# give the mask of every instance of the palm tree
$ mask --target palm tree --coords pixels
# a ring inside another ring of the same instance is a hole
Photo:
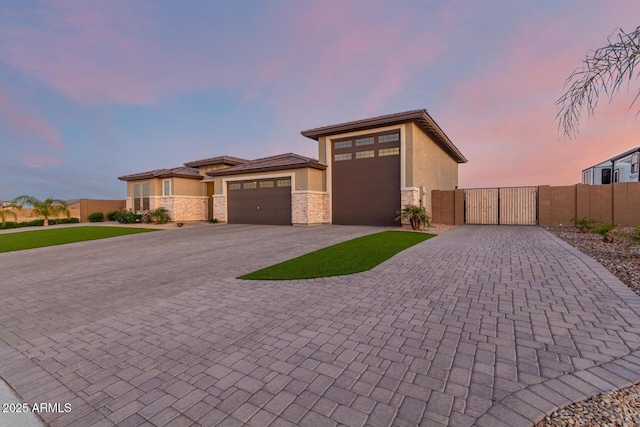
[[[3,229],[6,223],[6,216],[8,215],[13,217],[16,222],[17,220],[17,215],[15,212],[7,210],[0,208],[0,221]]]
[[[413,205],[407,205],[399,212],[400,214],[396,219],[396,221],[401,220],[405,221],[408,220],[413,230],[418,230],[425,225],[430,227],[430,218],[426,211],[424,207]]]
[[[588,55],[584,61],[582,67],[576,69],[569,77],[565,83],[570,86],[565,93],[555,102],[559,109],[556,118],[559,122],[559,128],[569,140],[578,134],[578,125],[584,108],[590,116],[594,114],[600,96],[605,95],[612,99],[620,90],[625,83],[630,84],[635,78],[640,78],[640,74],[634,70],[640,61],[640,25],[633,31],[628,33],[620,29],[613,39],[608,39],[608,43]],[[632,102],[632,106],[640,97],[640,90]]]
[[[64,200],[49,198],[42,200],[36,198],[32,196],[25,195],[14,198],[12,202],[16,204],[19,210],[22,210],[24,204],[33,207],[31,216],[40,216],[44,217],[44,226],[49,226],[49,217],[62,214],[69,218],[71,217],[67,204]]]

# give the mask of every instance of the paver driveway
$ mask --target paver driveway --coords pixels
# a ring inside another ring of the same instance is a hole
[[[238,281],[233,277],[323,246],[379,230],[365,227],[329,227],[305,228],[227,225],[173,230],[0,255],[0,375],[26,402],[71,403],[72,412],[41,414],[51,426],[128,425],[306,425],[528,425],[561,404],[640,379],[640,357],[633,354],[640,345],[640,299],[592,260],[537,227],[462,226],[403,252],[369,272],[336,278],[286,282]]]

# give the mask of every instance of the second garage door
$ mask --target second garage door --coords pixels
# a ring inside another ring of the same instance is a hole
[[[291,194],[291,178],[279,178],[236,182],[228,183],[228,205],[229,223],[242,224],[292,225]]]
[[[394,221],[401,204],[400,183],[400,136],[398,131],[389,133],[369,135],[333,141],[332,146],[333,162],[332,185],[332,224],[338,224],[398,226],[399,222]]]

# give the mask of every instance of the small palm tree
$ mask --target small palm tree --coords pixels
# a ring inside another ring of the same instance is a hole
[[[7,215],[12,216],[16,222],[17,220],[17,214],[14,212],[9,210],[5,210],[1,208],[0,209],[0,220],[2,227],[4,227],[6,223],[6,219]]]
[[[150,212],[149,215],[151,219],[155,220],[156,224],[166,223],[167,222],[171,220],[169,213],[167,209],[163,207],[160,207]]]
[[[396,221],[401,220],[403,221],[408,220],[413,230],[419,230],[423,225],[430,226],[430,218],[426,211],[424,207],[413,205],[407,205],[400,211],[400,215],[396,219]]]
[[[71,216],[67,204],[64,200],[49,198],[42,200],[38,199],[32,196],[24,195],[15,198],[12,202],[16,204],[19,210],[22,210],[23,205],[32,206],[33,208],[31,216],[40,216],[44,217],[44,226],[49,226],[49,218],[53,216],[64,215],[69,219]]]

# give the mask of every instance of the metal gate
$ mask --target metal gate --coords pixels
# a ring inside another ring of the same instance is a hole
[[[465,224],[486,224],[537,225],[538,197],[538,187],[510,187],[507,188],[464,189],[465,213]]]

